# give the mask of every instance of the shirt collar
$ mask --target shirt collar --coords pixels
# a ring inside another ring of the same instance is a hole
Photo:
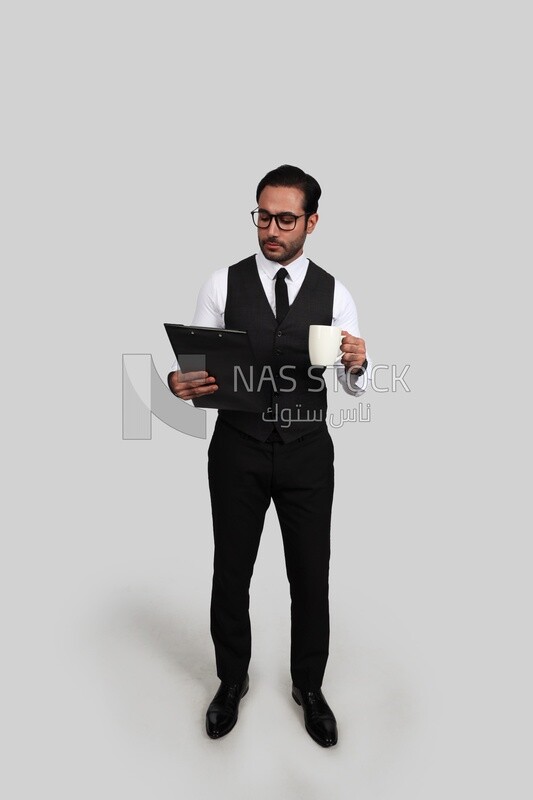
[[[292,280],[296,281],[303,277],[308,266],[309,260],[303,254],[285,267],[288,272],[288,278]],[[264,273],[269,279],[273,280],[281,265],[276,262],[268,260],[260,250],[255,256],[258,269]]]

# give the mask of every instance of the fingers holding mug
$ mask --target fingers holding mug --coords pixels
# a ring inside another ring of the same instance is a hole
[[[343,337],[340,349],[343,355],[341,360],[346,369],[353,368],[360,368],[364,363],[366,359],[366,343],[362,338],[356,337],[343,330],[341,332]]]

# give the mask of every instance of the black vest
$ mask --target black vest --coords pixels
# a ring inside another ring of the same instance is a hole
[[[260,280],[255,255],[229,267],[227,300],[225,310],[225,328],[248,331],[256,363],[254,385],[260,388],[263,411],[258,413],[220,410],[218,415],[227,423],[258,440],[265,441],[275,426],[284,442],[291,442],[326,423],[327,394],[322,375],[325,368],[311,367],[308,350],[308,329],[311,324],[332,325],[335,278],[310,260],[304,281],[284,320],[278,325]]]

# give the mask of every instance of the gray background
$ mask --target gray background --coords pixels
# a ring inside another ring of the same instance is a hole
[[[529,574],[525,519],[529,357],[523,346],[526,295],[520,279],[532,262],[524,227],[531,222],[531,44],[526,2],[224,3],[107,2],[6,3],[2,12],[2,327],[4,375],[4,555],[2,559],[2,711],[5,796],[25,798],[51,792],[57,798],[307,798],[424,798],[528,796],[531,728]],[[332,645],[324,690],[338,717],[339,747],[324,752],[309,739],[290,695],[288,597],[280,537],[274,514],[269,512],[252,587],[254,646],[250,690],[232,736],[212,743],[203,732],[204,710],[217,685],[207,623],[212,549],[205,464],[207,442],[186,437],[154,420],[152,441],[121,440],[121,353],[151,353],[162,376],[173,360],[162,322],[186,322],[192,317],[198,288],[211,272],[256,251],[256,236],[249,219],[256,184],[266,171],[283,162],[297,163],[322,184],[321,220],[306,252],[345,283],[357,299],[361,328],[376,363],[409,367],[410,392],[369,393],[373,422],[334,430],[337,480],[331,573]]]

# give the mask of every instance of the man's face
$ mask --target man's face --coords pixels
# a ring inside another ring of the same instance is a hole
[[[299,215],[304,214],[304,195],[302,191],[294,187],[286,187],[266,186],[259,197],[258,208],[272,214],[289,213],[299,217],[293,230],[289,231],[280,230],[273,217],[268,228],[258,228],[258,241],[262,252],[267,259],[283,265],[288,265],[302,254],[306,236],[313,231],[318,220],[318,214],[312,214],[307,218]]]

